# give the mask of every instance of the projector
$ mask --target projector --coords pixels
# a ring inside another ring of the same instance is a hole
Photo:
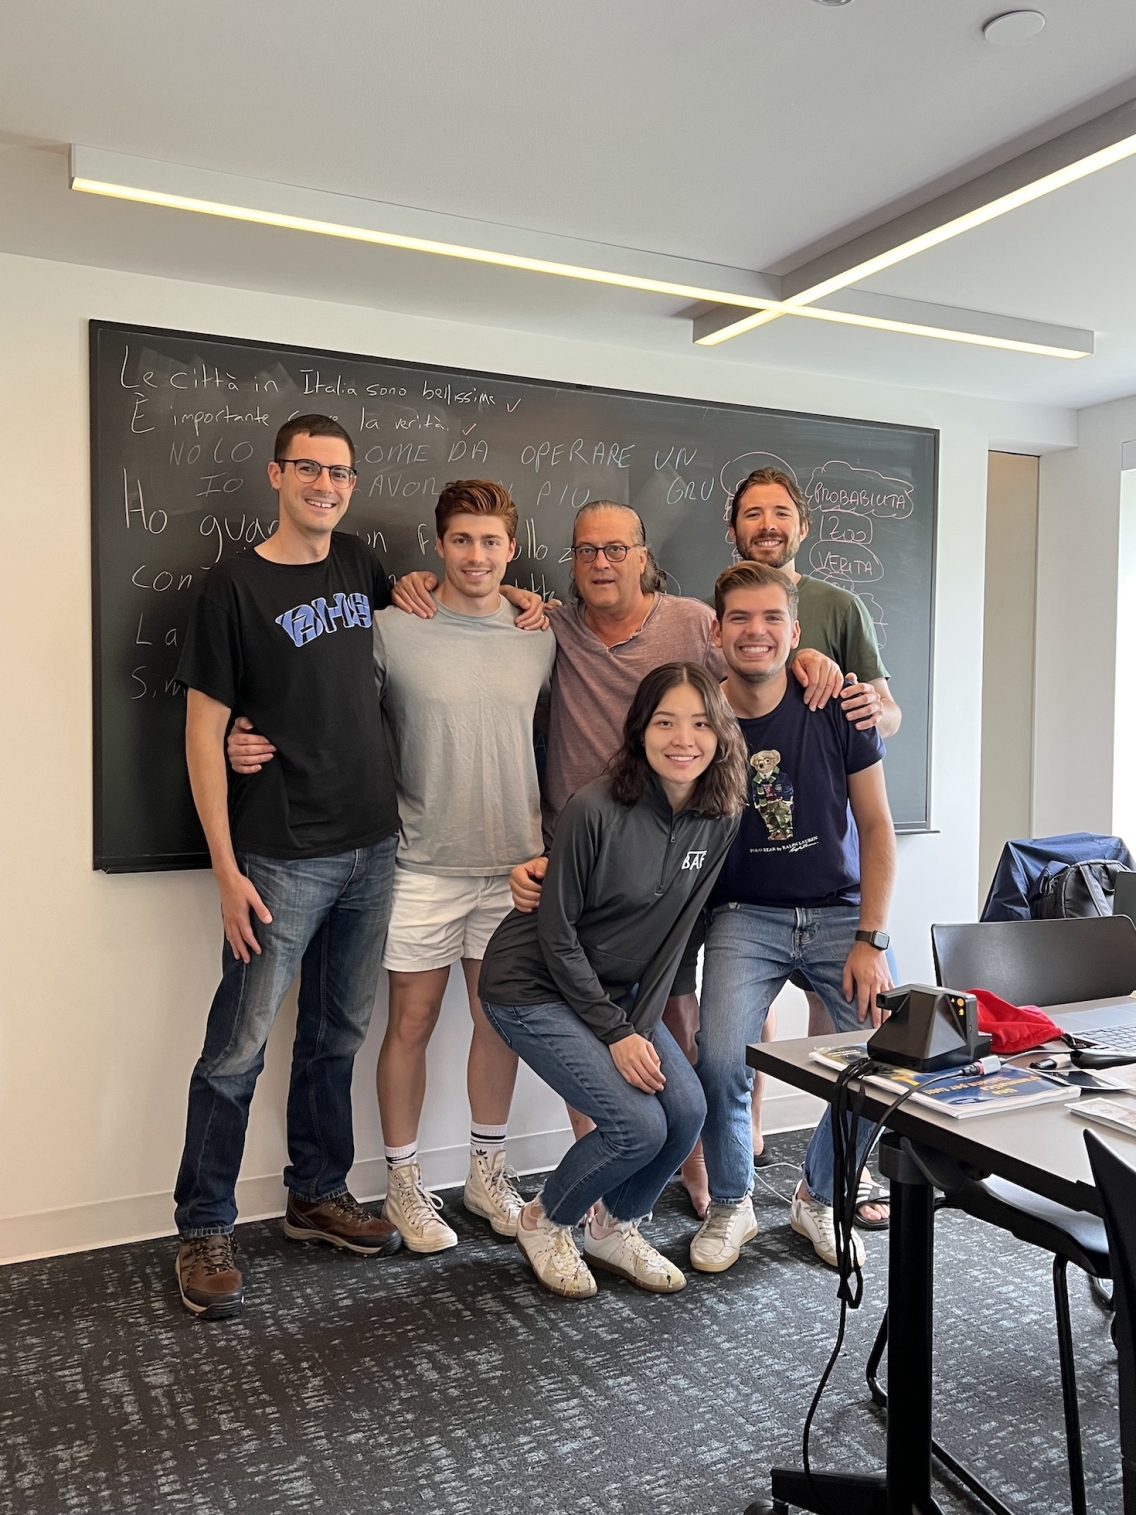
[[[991,1038],[978,1032],[977,1000],[973,995],[930,986],[909,984],[878,994],[876,1003],[888,1016],[867,1043],[867,1054],[876,1060],[918,1071],[932,1071],[966,1065],[989,1055]]]

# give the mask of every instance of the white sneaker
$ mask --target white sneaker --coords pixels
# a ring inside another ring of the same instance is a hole
[[[637,1286],[651,1292],[666,1294],[675,1293],[685,1287],[686,1281],[681,1271],[642,1237],[636,1222],[615,1222],[613,1230],[604,1239],[595,1236],[590,1223],[584,1227],[583,1253],[586,1259],[595,1266],[627,1279]]]
[[[831,1267],[837,1267],[837,1255],[833,1213],[832,1207],[824,1204],[807,1194],[802,1195],[799,1187],[791,1202],[790,1223],[792,1229],[810,1240],[817,1255]],[[858,1266],[863,1267],[866,1255],[862,1240],[854,1229],[851,1238],[854,1259]]]
[[[504,1148],[497,1150],[492,1159],[477,1153],[471,1154],[470,1172],[464,1187],[463,1201],[466,1210],[490,1221],[493,1230],[501,1236],[516,1237],[519,1214],[525,1202],[515,1187],[513,1181],[517,1175],[508,1169]]]
[[[388,1190],[382,1213],[384,1218],[396,1225],[408,1250],[420,1253],[433,1253],[458,1245],[458,1235],[437,1215],[443,1206],[441,1198],[424,1187],[419,1166],[416,1162],[393,1167],[388,1173]]]
[[[554,1224],[542,1213],[532,1231],[519,1222],[516,1234],[516,1242],[542,1285],[552,1293],[568,1299],[582,1299],[592,1297],[597,1291],[595,1280],[576,1247],[571,1227]]]
[[[741,1247],[759,1233],[751,1197],[747,1197],[734,1205],[711,1203],[706,1218],[692,1240],[690,1246],[690,1264],[698,1271],[716,1273],[728,1270],[739,1259]]]

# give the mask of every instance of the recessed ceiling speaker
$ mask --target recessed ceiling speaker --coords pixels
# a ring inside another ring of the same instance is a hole
[[[1034,10],[1016,10],[994,17],[983,26],[984,39],[996,45],[1013,46],[1024,44],[1040,34],[1046,23],[1046,18],[1041,12]]]

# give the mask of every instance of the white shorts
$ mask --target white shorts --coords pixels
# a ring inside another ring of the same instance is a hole
[[[400,972],[416,972],[448,967],[461,958],[482,960],[492,933],[513,907],[508,876],[452,876],[431,874],[395,866],[392,909],[383,958],[383,967]]]

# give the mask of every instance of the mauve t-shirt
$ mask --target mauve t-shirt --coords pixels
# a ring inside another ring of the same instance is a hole
[[[573,793],[599,776],[620,744],[627,711],[642,679],[657,666],[677,660],[704,665],[719,681],[727,675],[724,659],[709,637],[714,613],[707,605],[693,599],[655,593],[654,602],[638,632],[609,649],[586,625],[580,603],[548,607],[557,648],[553,680],[543,807],[544,837],[549,844],[560,812]]]

